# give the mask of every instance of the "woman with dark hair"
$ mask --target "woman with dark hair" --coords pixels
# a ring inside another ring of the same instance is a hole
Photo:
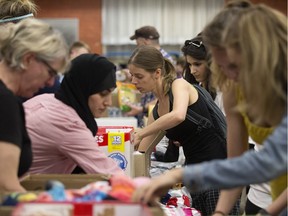
[[[115,65],[109,61],[104,57],[94,54],[83,54],[72,60],[71,69],[66,73],[59,90],[55,94],[45,94],[37,96],[25,102],[24,105],[27,118],[27,126],[29,135],[32,141],[32,147],[34,158],[29,173],[55,173],[70,174],[78,164],[86,173],[103,173],[112,174],[122,171],[116,162],[112,159],[107,157],[98,147],[95,138],[98,129],[95,118],[100,117],[104,114],[106,109],[112,103],[111,92],[116,88],[116,82]]]
[[[208,91],[215,102],[224,114],[222,95],[222,93],[216,90],[212,85],[211,75],[212,75],[210,68],[211,62],[211,55],[207,47],[203,41],[201,34],[198,34],[196,37],[190,40],[186,40],[184,45],[181,50],[186,58],[187,66],[185,70],[184,77],[189,83],[194,84],[198,84],[204,88]]]

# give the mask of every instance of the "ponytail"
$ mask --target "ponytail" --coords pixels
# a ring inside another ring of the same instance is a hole
[[[169,91],[171,87],[172,83],[177,77],[176,71],[174,66],[171,62],[171,61],[165,58],[164,59],[164,66],[163,83],[163,90],[165,95],[168,94]]]

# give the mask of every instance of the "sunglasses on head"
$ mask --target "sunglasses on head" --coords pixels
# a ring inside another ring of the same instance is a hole
[[[185,46],[188,46],[193,45],[199,48],[200,48],[203,43],[202,41],[198,41],[186,40],[185,42]]]

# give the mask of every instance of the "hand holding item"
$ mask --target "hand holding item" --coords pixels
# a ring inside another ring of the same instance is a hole
[[[151,182],[142,186],[141,186],[135,190],[132,197],[132,201],[146,203],[144,204],[150,203],[152,204],[158,201],[160,197],[166,194],[171,187],[172,187],[177,183],[182,182],[183,170],[182,168],[177,168],[179,169],[174,169],[170,171],[168,171],[162,175],[151,180]]]
[[[134,130],[134,145],[136,150],[137,148],[138,147],[140,143],[143,138],[141,135],[141,132],[143,129],[138,128]]]
[[[126,102],[125,105],[126,106],[128,107],[127,112],[125,112],[125,115],[129,116],[133,116],[137,115],[143,111],[143,108],[140,106],[130,102]]]

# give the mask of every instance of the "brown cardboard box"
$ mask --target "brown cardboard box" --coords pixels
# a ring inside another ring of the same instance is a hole
[[[0,215],[3,216],[11,216],[13,211],[15,207],[5,206],[0,206]],[[165,216],[165,215],[162,209],[158,207],[150,207],[149,209],[151,213],[152,216]],[[105,216],[110,216],[108,215],[102,215]]]
[[[159,131],[156,137],[152,142],[146,151],[147,152],[140,152],[138,151],[134,152],[133,156],[134,158],[134,165],[135,169],[134,173],[135,177],[144,176],[148,177],[150,176],[149,172],[151,163],[151,154],[155,147],[161,140],[166,133],[167,132],[161,131]]]
[[[130,203],[109,201],[103,201],[105,202],[93,203],[33,203],[24,203],[18,206],[13,210],[13,214],[19,216],[35,215],[41,211],[42,213],[46,212],[46,216],[49,211],[49,215],[62,214],[73,216],[85,216],[100,215],[104,216],[119,215],[123,215],[123,211],[124,212],[129,215],[138,216],[164,216],[164,213],[161,208],[152,208],[134,203]]]
[[[34,175],[29,175],[23,178],[20,183],[26,190],[30,191],[45,190],[45,188],[47,181],[52,180],[56,180],[61,181],[64,185],[66,189],[78,189],[92,182],[104,180],[108,180],[110,177],[110,175],[100,174],[36,174]]]
[[[15,207],[5,206],[0,206],[0,215],[3,216],[11,216],[12,212],[14,208]]]
[[[95,174],[76,174],[71,175],[67,174],[68,175],[62,174],[40,174],[36,175],[29,175],[25,177],[21,180],[21,185],[26,189],[29,191],[41,191],[45,189],[45,186],[48,180],[58,180],[62,182],[65,186],[68,189],[77,188],[75,189],[80,188],[92,182],[97,181],[103,180],[107,180],[111,177],[109,175]],[[0,206],[0,216],[11,216],[12,212],[15,207],[11,206]],[[150,209],[152,216],[164,216],[164,214],[161,208],[157,207],[152,207],[148,209]],[[0,194],[0,202],[2,203],[4,196],[8,194]]]

